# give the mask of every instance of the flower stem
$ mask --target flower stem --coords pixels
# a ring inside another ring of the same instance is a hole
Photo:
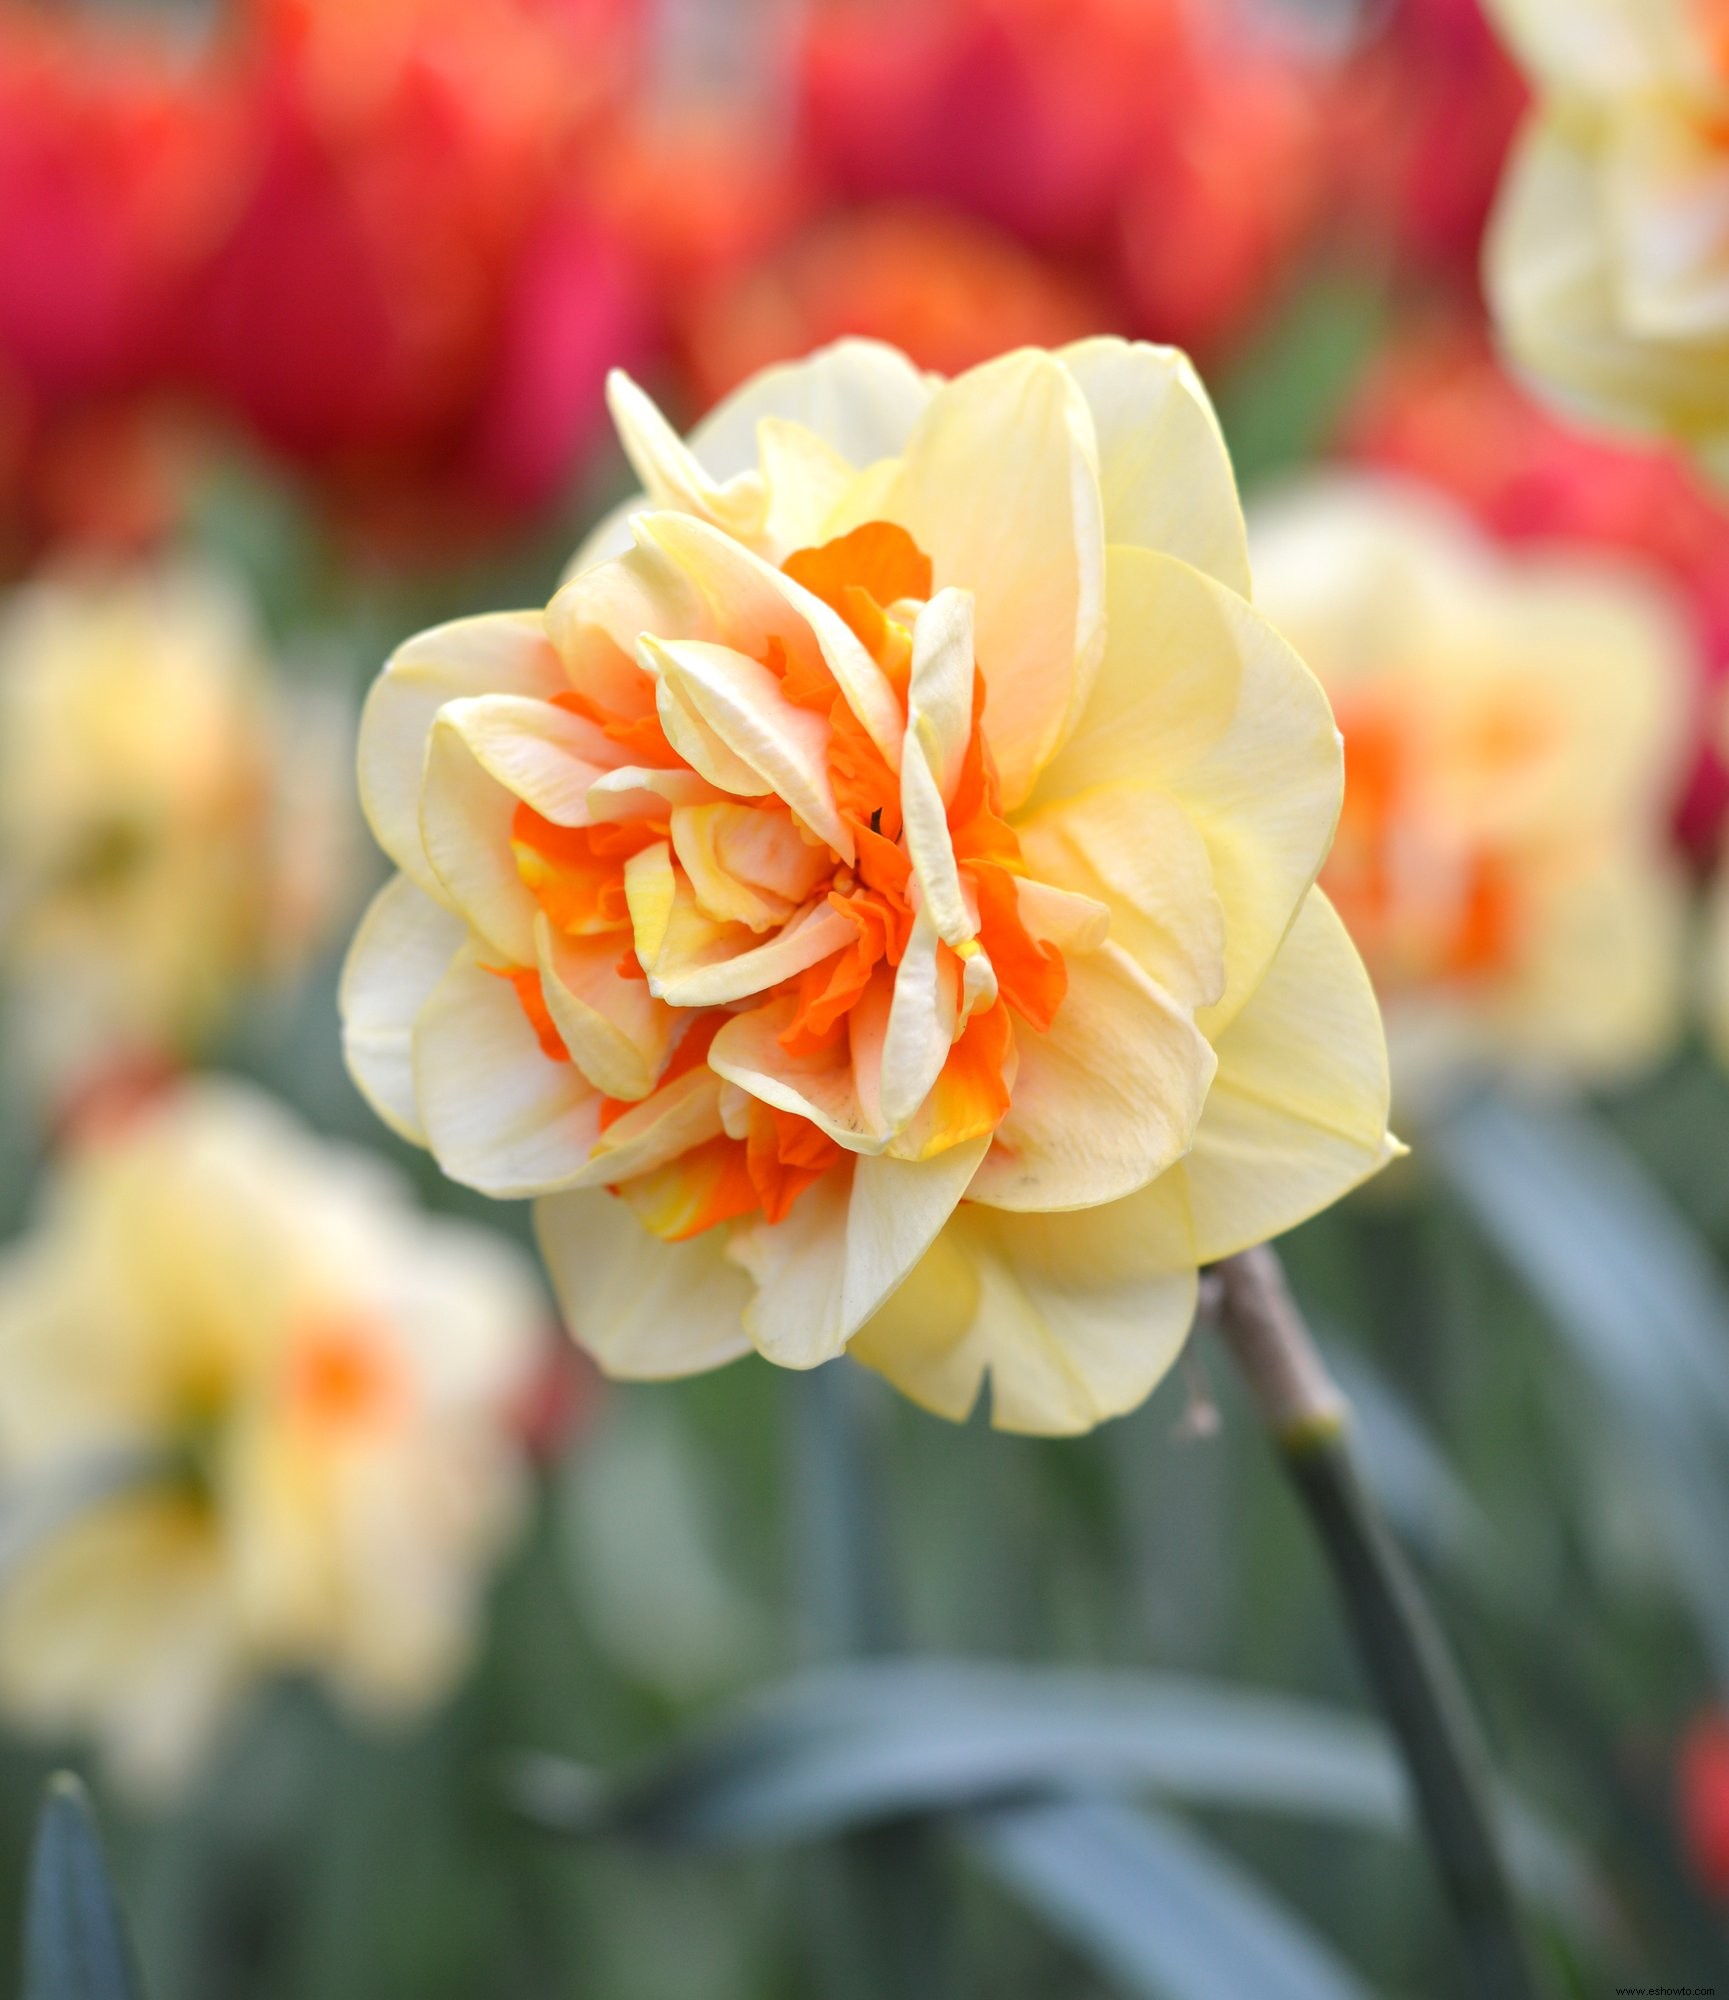
[[[1521,1927],[1491,1803],[1493,1784],[1487,1751],[1463,1685],[1412,1572],[1357,1471],[1348,1440],[1348,1405],[1333,1383],[1287,1288],[1280,1260],[1263,1246],[1240,1254],[1216,1267],[1219,1290],[1218,1330],[1282,1456],[1327,1555],[1362,1665],[1404,1756],[1424,1831],[1482,2000],[1532,2000],[1542,1990]]]

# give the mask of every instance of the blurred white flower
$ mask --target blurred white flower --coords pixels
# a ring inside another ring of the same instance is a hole
[[[1597,558],[1508,553],[1485,541],[1463,515],[1421,488],[1359,475],[1314,476],[1251,514],[1257,602],[1302,652],[1326,688],[1346,744],[1345,803],[1322,883],[1361,949],[1384,1006],[1400,1115],[1410,1116],[1472,1075],[1490,1071],[1522,1081],[1603,1078],[1661,1057],[1679,1030],[1683,987],[1684,880],[1668,827],[1691,729],[1696,677],[1686,625],[1660,586]]]
[[[388,1717],[434,1701],[464,1666],[489,1568],[517,1520],[523,1475],[515,1420],[548,1316],[526,1259],[484,1231],[418,1213],[387,1168],[308,1134],[273,1100],[243,1085],[203,1078],[86,1137],[52,1181],[37,1229],[0,1258],[0,1501],[9,1511],[124,1452],[158,1453],[167,1470],[86,1506],[41,1540],[0,1588],[0,1706],[27,1726],[92,1732],[123,1777],[148,1788],[181,1779],[248,1681],[269,1671],[311,1670],[360,1710]]]
[[[8,992],[7,1045],[42,1094],[73,1087],[86,1076],[144,1057],[188,1055],[213,1032],[250,980],[289,975],[301,966],[334,909],[351,852],[338,719],[305,700],[288,701],[273,683],[246,602],[216,574],[186,568],[38,580],[0,604],[0,976]]]

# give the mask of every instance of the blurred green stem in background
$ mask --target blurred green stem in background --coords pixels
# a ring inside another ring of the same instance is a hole
[[[1276,1253],[1263,1245],[1217,1265],[1217,1328],[1270,1431],[1326,1552],[1362,1663],[1403,1754],[1421,1820],[1482,2000],[1534,2000],[1542,1988],[1525,1942],[1492,1808],[1489,1758],[1459,1676],[1409,1567],[1357,1472],[1348,1438],[1348,1412],[1291,1297]]]
[[[902,1643],[901,1616],[883,1527],[890,1514],[881,1484],[878,1383],[855,1364],[841,1360],[789,1378],[792,1423],[790,1480],[801,1651],[819,1664],[897,1651]],[[827,1990],[868,2000],[891,1994],[905,2000],[940,2000],[951,1988],[941,1875],[946,1857],[932,1828],[909,1819],[853,1834],[836,1855],[811,1857],[818,1921],[813,1930],[826,1960]]]

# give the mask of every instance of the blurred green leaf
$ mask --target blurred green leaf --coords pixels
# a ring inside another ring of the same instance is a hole
[[[24,2000],[141,2000],[141,1989],[86,1794],[76,1778],[62,1772],[50,1781],[38,1821],[27,1904],[24,1955]]]
[[[1126,1991],[1162,2000],[1368,2000],[1368,1989],[1329,1948],[1216,1849],[1163,1816],[1104,1801],[1065,1801],[1006,1808],[978,1818],[969,1842],[980,1863],[1059,1931],[1087,1961]]]
[[[1441,1169],[1455,1194],[1536,1297],[1641,1451],[1648,1493],[1670,1549],[1676,1583],[1691,1604],[1722,1681],[1729,1686],[1729,1290],[1697,1235],[1616,1137],[1582,1109],[1520,1105],[1484,1096],[1462,1107],[1429,1137],[1424,1155]]]
[[[557,1759],[525,1758],[512,1775],[518,1808],[548,1830],[717,1849],[817,1840],[916,1814],[959,1812],[1047,1792],[1149,1790],[1190,1804],[1288,1814],[1380,1831],[1403,1832],[1410,1818],[1404,1776],[1378,1726],[1306,1703],[1174,1678],[968,1663],[888,1661],[852,1666],[791,1683],[695,1738],[643,1774],[611,1782]],[[1525,1891],[1575,1928],[1592,1929],[1598,1900],[1586,1870],[1566,1844],[1522,1809],[1508,1806],[1508,1833]]]

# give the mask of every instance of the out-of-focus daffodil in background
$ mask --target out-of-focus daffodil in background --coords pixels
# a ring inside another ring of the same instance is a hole
[[[155,2000],[1154,1996],[1583,1993],[1729,1980],[1729,13],[1688,0],[0,0],[0,1963],[26,1930],[26,1848],[46,1772],[86,1771]],[[1239,1254],[1274,1238],[1327,1367],[1272,1382],[1288,1459],[1349,1433],[1365,1505],[1410,1557],[1480,1713],[1533,1980],[1453,1925],[1400,1772],[1374,1634],[1341,1610],[1227,1351]]]

